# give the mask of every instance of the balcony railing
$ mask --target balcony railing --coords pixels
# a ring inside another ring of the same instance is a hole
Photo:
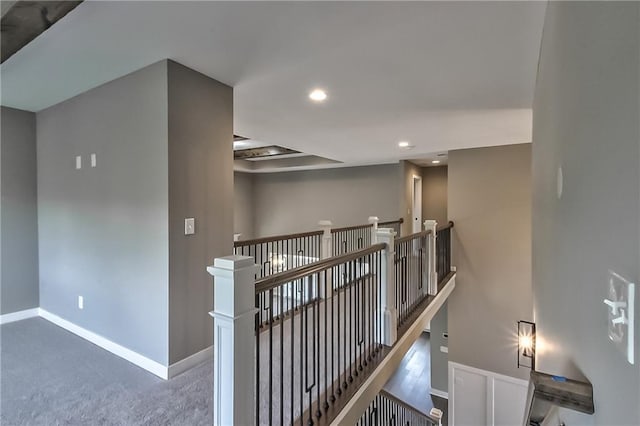
[[[436,221],[425,221],[425,231],[397,239],[393,229],[379,228],[374,224],[340,229],[333,232],[327,227],[321,232],[298,234],[293,238],[278,238],[255,240],[235,247],[254,247],[247,257],[238,256],[216,259],[215,266],[208,268],[214,279],[214,424],[327,424],[336,417],[364,383],[399,339],[406,341],[407,332],[418,317],[423,316],[440,289],[445,266],[450,266],[450,224],[436,232]],[[365,248],[303,264],[274,261],[273,253],[282,256],[302,250],[306,253],[333,251],[337,233],[348,232],[352,241],[368,244]],[[263,263],[256,265],[254,255],[269,255]],[[409,414],[401,410],[392,415],[398,420]],[[301,246],[290,243],[296,238],[302,239]]]
[[[357,423],[358,426],[441,426],[441,418],[428,416],[388,393],[383,390],[376,396]]]
[[[371,245],[372,238],[371,237],[373,226],[373,224],[362,225],[340,228],[336,228],[331,230],[333,246],[333,255],[337,256],[354,251],[362,249]]]
[[[403,218],[396,219],[398,220],[379,222],[378,224],[378,228],[392,228],[398,237],[401,235],[401,225],[403,224],[404,220]]]
[[[396,306],[398,317],[398,325],[403,324],[410,316],[414,309],[424,297],[428,295],[427,283],[428,269],[428,240],[432,234],[430,230],[414,234],[395,240],[395,264]]]
[[[256,424],[310,424],[326,416],[347,401],[352,387],[371,370],[381,356],[383,332],[381,320],[382,253],[385,244],[377,244],[366,249],[329,259],[268,277],[256,282],[255,292],[257,303],[269,302],[270,306],[267,326],[256,332],[256,395],[261,395],[256,400]]]
[[[450,221],[447,225],[438,228],[436,241],[437,277],[438,283],[442,282],[451,271],[451,230],[455,224]]]
[[[321,246],[323,230],[295,234],[283,235],[234,242],[234,254],[239,255],[253,257],[256,264],[260,266],[257,275],[258,279],[264,277],[286,270],[314,262],[319,260],[321,256]]]
[[[379,223],[377,218],[371,217],[368,224],[337,228],[333,228],[330,221],[320,221],[321,226],[325,229],[294,234],[287,234],[234,242],[233,254],[237,255],[253,257],[256,264],[260,267],[256,275],[258,279],[334,256],[337,256],[365,248],[371,246],[373,232],[379,227],[388,227],[394,229],[398,236],[403,219],[388,221]],[[323,239],[328,240],[323,246]]]

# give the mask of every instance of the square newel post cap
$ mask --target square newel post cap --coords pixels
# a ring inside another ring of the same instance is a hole
[[[254,269],[258,268],[253,257],[234,255],[222,257],[214,259],[214,265],[206,267],[209,274],[213,276],[221,276],[228,277],[230,272],[237,271],[248,268]]]
[[[374,223],[378,223],[379,222],[379,218],[376,216],[371,216],[368,218],[368,222],[372,224]]]
[[[333,226],[333,223],[329,220],[320,220],[318,223],[319,227],[324,231],[325,237],[329,237],[331,233],[331,230]]]
[[[436,231],[438,222],[435,220],[425,220],[424,223],[424,228],[426,231],[430,230],[433,232],[435,232]]]
[[[214,305],[213,316],[220,315],[229,318],[237,318],[243,315],[251,315],[255,310],[255,277],[258,267],[252,257],[233,255],[215,259],[214,265],[207,268],[208,272],[214,276]]]

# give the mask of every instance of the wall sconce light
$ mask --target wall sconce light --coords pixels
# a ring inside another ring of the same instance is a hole
[[[518,340],[517,363],[518,368],[525,367],[535,371],[536,341],[536,328],[535,323],[521,320],[522,321],[518,321]]]

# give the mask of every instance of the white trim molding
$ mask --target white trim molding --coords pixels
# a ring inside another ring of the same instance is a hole
[[[33,309],[28,309],[16,312],[0,315],[0,325],[22,320],[39,316],[39,308],[31,308]]]
[[[210,346],[188,357],[170,365],[168,368],[168,379],[175,377],[207,360],[213,361],[213,346]]]
[[[39,312],[41,317],[80,337],[140,367],[165,380],[169,378],[169,368],[136,352],[109,340],[106,338],[83,328],[45,310],[40,307]]]
[[[509,424],[521,424],[524,413],[528,387],[528,381],[449,361],[449,392],[451,396],[448,401],[449,421],[450,425],[455,426],[456,422],[462,425],[473,424],[482,424],[490,426]]]
[[[449,397],[448,392],[443,391],[433,388],[431,388],[430,393],[431,395],[445,399],[448,399]]]

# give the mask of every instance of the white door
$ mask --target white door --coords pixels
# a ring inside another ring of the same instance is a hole
[[[412,211],[413,216],[412,219],[412,232],[415,233],[422,231],[422,178],[414,175],[413,178]]]

